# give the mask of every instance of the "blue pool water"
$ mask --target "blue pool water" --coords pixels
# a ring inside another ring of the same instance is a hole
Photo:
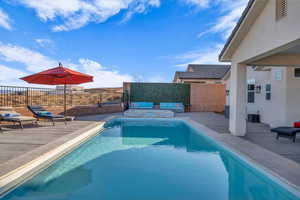
[[[3,197],[2,200],[82,200],[218,200],[300,200],[288,190],[291,190],[275,179],[266,175],[250,165],[216,143],[211,139],[198,133],[197,130],[182,121],[167,119],[163,120],[151,119],[116,119],[106,124],[106,129],[100,134],[82,145],[71,153],[59,160],[43,171]]]

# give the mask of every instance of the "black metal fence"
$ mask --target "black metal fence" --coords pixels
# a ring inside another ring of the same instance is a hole
[[[48,88],[24,87],[10,86],[0,86],[0,106],[23,107],[27,105],[55,106],[64,106],[64,89]],[[121,102],[122,92],[111,90],[105,90],[105,89],[97,91],[88,91],[83,89],[80,91],[74,91],[71,89],[67,89],[67,106],[88,105],[96,105],[100,103],[115,102]]]
[[[59,106],[63,105],[64,99],[63,90],[51,88],[41,88],[27,87],[5,86],[0,86],[0,106],[12,106],[14,107],[30,105],[41,105],[46,106],[55,105]],[[69,89],[67,92],[67,103],[72,103],[72,93]]]

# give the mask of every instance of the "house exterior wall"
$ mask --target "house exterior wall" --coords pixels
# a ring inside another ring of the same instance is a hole
[[[299,104],[300,100],[300,79],[294,77],[294,68],[280,67],[273,67],[268,71],[255,71],[248,67],[247,74],[247,79],[252,81],[255,80],[255,84],[257,87],[259,84],[262,88],[259,94],[255,93],[255,103],[247,103],[247,113],[250,114],[259,113],[261,117],[261,122],[268,124],[272,127],[283,126],[291,126],[293,122],[300,120],[300,108]],[[266,84],[271,84],[271,100],[266,100]],[[281,75],[281,79],[278,78],[278,73],[282,74]]]
[[[261,93],[255,93],[255,103],[247,103],[247,113],[252,114],[259,113],[261,117],[261,121],[272,126],[284,125],[285,121],[286,105],[286,101],[285,103],[286,97],[285,91],[286,85],[286,68],[277,67],[279,68],[270,68],[270,71],[255,71],[248,67],[247,73],[247,77],[248,81],[255,81],[255,86],[261,86]],[[266,84],[271,84],[271,100],[266,100]],[[281,80],[275,80],[275,73],[281,72]]]
[[[300,26],[298,26],[300,17],[300,4],[298,0],[288,0],[287,9],[288,11],[286,16],[279,20],[276,20],[276,0],[268,0],[265,5],[262,11],[247,32],[230,58],[231,64],[231,73],[230,108],[230,120],[229,127],[230,131],[233,135],[242,136],[246,135],[246,122],[245,124],[246,110],[254,109],[248,106],[245,99],[247,78],[247,73],[245,69],[250,60],[252,61],[285,50],[283,46],[288,44],[291,45],[295,45],[300,38]],[[287,95],[291,94],[295,95],[295,93],[297,86],[294,85],[296,81],[282,80],[282,83],[276,82],[273,83],[273,96],[271,101],[267,103],[263,102],[257,107],[261,111],[262,121],[274,126],[281,125],[290,125],[291,120],[297,120],[298,105],[296,106],[296,102]],[[274,89],[276,84],[282,90]],[[265,87],[262,88],[262,94],[265,90]],[[285,96],[285,99],[280,97],[280,95]],[[287,112],[293,110],[291,114]],[[272,73],[268,76],[272,77]],[[284,72],[288,75],[290,73]],[[286,91],[283,90],[285,86]]]
[[[266,5],[264,9],[260,15],[256,20],[247,34],[239,46],[236,50],[232,58],[232,62],[239,63],[262,54],[268,52],[277,48],[281,46],[296,40],[300,38],[300,26],[296,25],[299,24],[300,12],[300,5],[299,1],[295,0],[288,0],[287,7],[287,16],[277,21],[276,18],[276,0],[269,0]]]
[[[291,124],[296,121],[299,121],[300,119],[300,78],[295,78],[293,68],[288,68],[287,67],[286,72],[288,79],[287,79],[286,98],[287,98],[286,101],[286,123],[290,125]]]

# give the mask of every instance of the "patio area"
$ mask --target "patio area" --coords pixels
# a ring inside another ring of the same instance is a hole
[[[14,126],[9,126],[9,128],[3,128],[4,130],[0,132],[0,147],[1,151],[0,156],[0,165],[13,158],[15,158],[25,153],[33,150],[41,146],[51,142],[61,137],[62,136],[67,135],[83,127],[90,125],[93,122],[87,121],[74,121],[68,123],[66,127],[63,122],[57,122],[56,126],[52,126],[51,123],[44,122],[40,123],[39,127],[26,125],[22,131],[18,126],[12,127]]]
[[[249,141],[262,147],[270,151],[292,160],[300,164],[300,137],[299,135],[294,144],[291,139],[281,138],[278,140],[276,140],[276,134],[271,132],[270,133],[270,128],[268,125],[260,123],[247,123],[247,132],[246,136],[240,138]],[[227,134],[229,136],[229,120],[224,117],[223,115],[214,113],[206,112],[196,112],[192,113],[179,113],[175,116],[188,117],[194,120],[221,134]]]

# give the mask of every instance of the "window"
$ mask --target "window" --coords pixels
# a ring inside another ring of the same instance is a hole
[[[294,71],[294,77],[296,78],[300,78],[300,68],[295,68]]]
[[[279,81],[282,80],[282,70],[280,69],[276,69],[278,70],[274,70],[274,75],[275,75],[274,79]]]
[[[248,84],[248,103],[254,103],[255,101],[255,85],[253,84]]]
[[[271,100],[271,84],[266,84],[266,100]]]
[[[276,20],[279,20],[284,17],[287,16],[287,0],[276,0]]]

